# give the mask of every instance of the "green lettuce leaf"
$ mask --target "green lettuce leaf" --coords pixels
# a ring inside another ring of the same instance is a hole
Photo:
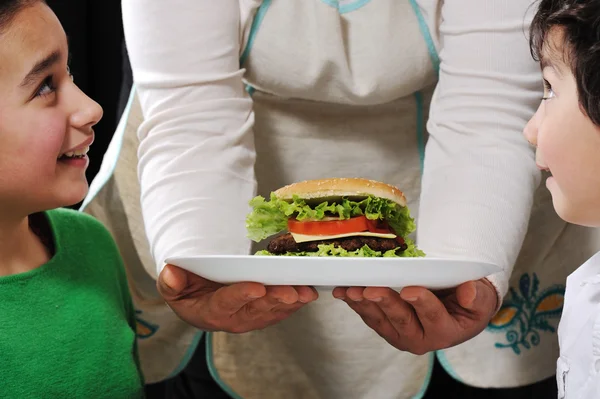
[[[366,245],[355,251],[348,251],[340,247],[336,247],[332,244],[322,244],[318,245],[318,251],[314,252],[288,252],[282,255],[275,255],[266,250],[262,250],[255,253],[258,256],[299,256],[322,257],[332,256],[339,257],[423,257],[425,256],[424,252],[418,249],[413,241],[409,239],[406,239],[406,243],[408,247],[405,251],[396,253],[396,250],[390,250],[383,252],[379,251],[375,251]]]
[[[403,207],[392,201],[382,198],[370,196],[358,202],[344,198],[338,203],[323,202],[312,206],[296,196],[289,202],[279,199],[272,192],[268,202],[263,196],[257,196],[248,203],[253,209],[246,219],[246,226],[249,238],[257,242],[287,229],[287,221],[290,217],[294,217],[298,220],[321,220],[326,216],[337,216],[344,220],[356,216],[365,215],[369,220],[385,219],[398,236],[405,237],[416,229],[415,223],[407,207]]]
[[[264,197],[260,196],[256,197],[248,203],[253,209],[251,213],[246,216],[246,228],[250,239],[257,242],[286,229],[288,217],[281,209],[283,201],[280,201],[271,194],[271,201],[266,201]]]

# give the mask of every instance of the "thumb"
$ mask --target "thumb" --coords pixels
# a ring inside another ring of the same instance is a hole
[[[176,297],[183,293],[188,284],[187,272],[173,265],[167,264],[160,273],[157,283],[157,287],[160,294],[166,299],[171,299]]]
[[[472,311],[476,303],[478,294],[477,285],[475,281],[469,281],[458,286],[456,290],[456,296],[458,303],[461,307]]]
[[[485,314],[489,313],[492,314],[496,309],[498,300],[495,287],[485,279],[481,280],[473,281],[463,284],[457,288],[457,299],[460,306],[475,313]]]

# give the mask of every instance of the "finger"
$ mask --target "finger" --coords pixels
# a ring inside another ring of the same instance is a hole
[[[357,302],[364,300],[363,292],[365,289],[365,287],[349,287],[346,291],[346,297],[351,300]]]
[[[377,303],[366,300],[358,301],[354,301],[348,298],[344,300],[352,310],[353,310],[360,316],[364,323],[388,341],[398,341],[398,332],[393,327],[382,310],[380,308]]]
[[[488,280],[485,279],[477,281],[463,284],[457,288],[457,300],[460,306],[476,314],[487,315],[492,314],[497,310],[498,298],[496,290]]]
[[[318,298],[318,294],[317,290],[313,287],[303,286],[295,286],[294,289],[296,290],[298,297],[298,302],[305,303],[309,303],[314,301]]]
[[[450,329],[453,324],[453,319],[442,302],[430,291],[424,288],[418,287],[407,287],[402,290],[400,294],[401,298],[409,303],[413,308],[426,336],[437,336]]]
[[[376,302],[380,308],[397,332],[407,340],[413,341],[418,339],[422,339],[424,334],[423,328],[420,323],[412,306],[402,299],[397,291],[387,288],[367,288],[364,292],[364,296],[367,300]]]
[[[456,291],[456,287],[452,288],[450,288],[438,290],[433,290],[432,292],[439,298],[444,298],[455,295]]]
[[[210,311],[216,315],[233,315],[250,302],[266,296],[266,287],[263,285],[258,283],[244,282],[222,287],[215,291],[210,298]]]
[[[477,289],[476,282],[470,281],[459,285],[456,289],[456,297],[459,305],[466,309],[470,309],[473,307],[477,294]]]
[[[167,264],[161,272],[157,281],[157,288],[162,297],[168,301],[179,299],[189,293],[189,288],[193,286],[198,290],[208,290],[210,291],[218,289],[221,285],[205,279],[195,274],[173,265]]]
[[[287,309],[284,305],[294,305],[298,303],[303,304],[298,300],[300,299],[295,287],[289,286],[268,286],[265,296],[250,302],[237,313],[243,313],[239,316],[246,321],[257,319],[263,319],[265,320],[274,318],[274,316],[268,314],[270,313],[281,312],[281,309]],[[313,294],[308,287],[306,287],[311,294]]]
[[[183,271],[183,270],[168,264],[167,264],[160,273],[157,282],[157,288],[160,294],[167,300],[172,297],[175,297],[182,292],[187,285],[187,277]]]
[[[249,302],[246,306],[241,309],[245,314],[247,320],[257,319],[262,317],[263,318],[276,307],[281,304],[291,305],[297,303],[298,295],[294,288],[290,286],[268,286],[266,289],[266,294],[262,297],[253,301]]]
[[[290,305],[280,303],[272,309],[269,313],[264,313],[262,318],[256,321],[256,328],[264,328],[268,326],[272,325],[287,318],[301,308],[307,304],[299,302],[295,303]]]
[[[270,314],[276,306],[283,304],[275,298],[265,295],[264,297],[250,301],[233,315],[231,317],[236,319],[238,323],[246,324],[246,323],[257,320],[266,320],[271,318]]]
[[[280,321],[285,319],[306,304],[299,302],[290,305],[279,303],[268,311],[251,310],[258,302],[263,301],[263,298],[251,302],[241,310],[230,317],[226,326],[226,331],[233,333],[242,333],[262,329],[275,324]]]
[[[349,287],[337,287],[332,291],[332,295],[337,299],[344,299],[346,296],[346,292],[348,288]]]
[[[368,287],[363,290],[363,294],[364,298],[371,301],[378,302],[384,297],[382,296],[390,295],[392,292],[397,294],[397,293],[389,288],[381,287]]]
[[[274,306],[278,303],[293,304],[298,301],[298,294],[294,287],[290,286],[268,286],[267,288],[266,297],[274,301]]]

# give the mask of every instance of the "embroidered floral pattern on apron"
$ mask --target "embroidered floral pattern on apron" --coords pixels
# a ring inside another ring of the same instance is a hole
[[[159,328],[159,326],[144,320],[138,316],[143,312],[140,310],[135,310],[136,318],[136,334],[139,339],[146,339],[154,335]]]
[[[502,307],[489,324],[488,329],[494,331],[506,331],[506,342],[499,342],[495,343],[495,348],[511,348],[517,355],[521,354],[521,348],[530,349],[540,343],[540,331],[556,332],[556,327],[549,321],[559,319],[563,308],[565,287],[561,285],[556,285],[539,292],[539,279],[536,273],[532,273],[532,277],[526,273],[520,277],[518,290],[511,287]]]

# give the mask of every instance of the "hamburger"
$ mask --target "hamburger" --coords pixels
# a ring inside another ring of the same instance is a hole
[[[252,209],[245,220],[249,238],[257,243],[273,236],[265,250],[258,251],[256,255],[313,256],[361,257],[419,257],[424,255],[407,236],[415,230],[415,223],[409,212],[404,195],[398,188],[381,182],[359,178],[329,178],[331,179],[310,180],[292,184],[272,192],[268,200],[261,196],[254,197],[249,203]]]

